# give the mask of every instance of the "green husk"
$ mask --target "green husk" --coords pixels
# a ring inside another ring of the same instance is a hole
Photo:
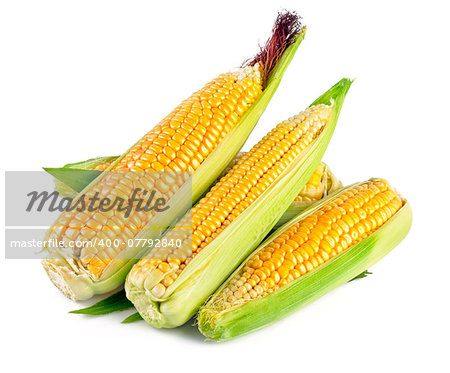
[[[133,307],[133,304],[127,299],[123,290],[122,290],[98,302],[91,306],[84,308],[76,310],[70,311],[69,313],[89,315],[103,315],[118,311],[121,311],[129,309]]]
[[[251,205],[228,226],[190,262],[173,284],[168,287],[163,298],[155,298],[149,290],[135,284],[130,274],[125,284],[126,294],[146,322],[155,327],[175,327],[181,325],[190,319],[204,302],[229,275],[266,236],[292,202],[309,179],[317,167],[327,147],[335,128],[336,124],[344,99],[352,81],[348,79],[343,79],[311,104],[313,105],[323,104],[334,105],[328,121],[322,132],[305,150],[302,154],[287,167],[276,181],[257,198],[255,202]]]
[[[125,324],[129,323],[138,322],[136,321],[141,321],[143,320],[139,313],[137,312],[132,314],[131,315],[124,319],[121,323]]]
[[[151,221],[152,226],[169,226],[186,211],[188,202],[194,203],[205,193],[208,188],[222,172],[228,164],[236,155],[254,128],[276,90],[286,70],[305,35],[306,28],[304,27],[296,37],[295,42],[286,49],[271,74],[264,90],[255,102],[246,112],[235,126],[196,171],[192,174],[192,202],[181,200],[182,196],[186,196],[186,190],[182,188],[169,202],[172,207],[167,214],[159,214],[158,221]],[[44,260],[42,263],[53,283],[68,297],[75,300],[83,300],[91,298],[94,294],[101,294],[115,290],[122,285],[128,272],[137,260],[123,259],[116,259],[110,263],[99,279],[95,279],[75,261],[62,256],[58,259]],[[139,234],[134,238],[143,238],[150,239],[159,238],[163,234],[163,230],[151,229]],[[146,255],[148,248],[137,251],[127,247],[122,251],[133,254],[126,256],[140,258]],[[79,196],[87,192],[92,185],[90,184],[81,191]],[[112,163],[109,169],[113,169],[123,156]],[[100,181],[104,176],[100,175],[94,182]]]
[[[117,156],[108,156],[92,158],[87,160],[82,161],[73,163],[68,163],[61,168],[66,169],[75,169],[88,170],[93,169],[98,166],[105,163],[111,163],[118,159],[120,157],[116,155]]]
[[[85,161],[67,164],[62,167],[54,168],[42,168],[47,172],[54,176],[55,180],[55,190],[63,197],[67,197],[74,198],[80,192],[90,183],[99,176],[101,175],[102,171],[93,170],[94,168],[101,164],[108,162],[112,162],[118,158],[118,156],[110,156],[108,157],[101,157],[89,159]]]
[[[222,341],[242,335],[266,326],[292,313],[298,309],[312,302],[332,290],[353,279],[378,261],[398,245],[407,234],[411,226],[412,216],[410,205],[405,200],[403,207],[373,234],[305,275],[270,294],[230,309],[217,312],[214,306],[216,298],[222,289],[228,285],[230,279],[244,265],[245,261],[223,284],[200,311],[198,317],[198,325],[200,332],[210,339],[218,341]],[[357,184],[354,184],[327,197],[302,213],[296,218],[275,232],[253,253],[249,257],[293,224],[318,210],[332,198]]]
[[[349,282],[360,279],[365,278],[370,275],[373,274],[373,273],[367,270],[364,270],[363,272],[353,278],[349,281],[347,282]]]

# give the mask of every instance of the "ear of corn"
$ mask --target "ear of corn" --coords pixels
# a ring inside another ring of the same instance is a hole
[[[260,247],[254,251],[217,291],[199,312],[198,325],[201,332],[210,339],[221,341],[247,333],[267,325],[291,313],[354,278],[379,260],[390,251],[405,237],[411,226],[412,217],[410,205],[395,192],[383,179],[372,179],[367,182],[355,184],[333,194],[317,203],[271,235]]]
[[[194,208],[192,214],[192,254],[187,260],[179,259],[175,255],[152,251],[149,257],[138,262],[129,273],[125,286],[126,294],[146,322],[156,327],[176,327],[187,321],[213,292],[269,232],[309,179],[319,163],[332,136],[343,101],[351,83],[349,79],[343,79],[313,103],[310,109],[282,123],[266,136],[229,171]]]
[[[145,180],[133,176],[132,186],[123,191],[120,173],[111,171],[187,171],[192,173],[192,201],[196,201],[233,158],[246,140],[276,90],[285,71],[303,38],[305,29],[301,27],[298,16],[291,13],[281,13],[277,19],[267,50],[263,50],[244,67],[235,72],[222,74],[186,100],[125,153],[111,164],[104,173],[85,188],[74,200],[84,195],[88,198],[97,193],[103,194],[107,190],[110,198],[120,195],[125,199],[140,185],[155,184],[150,172]],[[58,259],[43,260],[43,266],[52,281],[64,294],[73,299],[88,299],[94,295],[111,291],[122,285],[126,275],[135,261],[128,258],[143,257],[149,248],[138,249],[127,246],[128,239],[155,238],[161,237],[162,231],[157,229],[123,229],[114,237],[124,243],[112,255],[101,247],[95,247],[87,253],[83,251],[74,259],[68,258],[57,249],[51,251]],[[72,211],[63,213],[54,224],[54,229],[50,229],[44,240],[54,239],[60,242],[68,239],[95,242],[110,238],[111,230],[94,229],[89,232],[90,237],[86,238],[83,233],[89,230],[89,226],[110,227],[128,226],[116,216],[98,219],[92,215]],[[171,209],[155,218],[146,212],[136,213],[129,219],[139,221],[139,226],[168,226],[185,212],[190,201],[181,200],[185,194],[185,189],[190,187],[182,180],[177,180],[178,191],[172,193],[172,184],[168,196]],[[83,227],[77,232],[69,227],[73,224]]]

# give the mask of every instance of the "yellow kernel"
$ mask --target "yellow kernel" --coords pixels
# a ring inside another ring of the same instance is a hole
[[[166,288],[162,283],[158,283],[151,291],[151,292],[155,297],[159,298],[163,296],[165,292]]]

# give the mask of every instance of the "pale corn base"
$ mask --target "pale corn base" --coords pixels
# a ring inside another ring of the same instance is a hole
[[[56,265],[49,260],[42,260],[42,264],[48,276],[55,286],[67,297],[73,300],[76,300],[76,296],[65,280],[63,275],[61,271],[65,270],[64,269]]]

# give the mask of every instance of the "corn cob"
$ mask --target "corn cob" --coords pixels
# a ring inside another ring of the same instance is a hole
[[[170,213],[163,214],[158,224],[167,226],[186,210],[186,204],[176,199],[186,184],[185,174],[174,176],[172,171],[192,171],[192,201],[196,201],[219,175],[244,143],[276,89],[284,72],[303,38],[304,32],[297,15],[288,12],[279,14],[271,37],[261,52],[237,71],[220,75],[186,100],[119,158],[108,167],[106,171],[168,171],[167,175],[158,180],[152,173],[141,174],[128,172],[126,178],[119,172],[106,172],[85,188],[75,199],[75,205],[82,196],[89,198],[98,193],[113,198],[121,197],[126,201],[136,188],[150,189],[148,185],[155,186],[166,198],[173,202]],[[46,235],[45,240],[98,242],[107,239],[119,239],[122,244],[110,251],[96,246],[81,250],[68,258],[64,251],[58,249],[48,250],[56,259],[43,260],[43,265],[51,280],[64,294],[73,299],[87,299],[94,295],[110,291],[121,285],[133,262],[130,258],[142,257],[149,247],[139,250],[127,246],[130,239],[159,237],[162,232],[157,230],[142,232],[140,228],[152,221],[154,214],[134,211],[129,220],[135,229],[130,229],[120,215],[108,216],[71,211],[63,213]],[[119,256],[127,259],[110,259]]]
[[[351,83],[349,79],[343,79],[317,100],[305,111],[281,123],[240,159],[237,163],[206,195],[193,209],[189,217],[181,219],[180,226],[186,225],[191,218],[193,227],[191,238],[179,230],[170,231],[165,237],[181,240],[185,244],[176,250],[161,249],[152,251],[149,256],[139,261],[129,273],[125,286],[127,297],[132,301],[144,320],[155,327],[175,327],[187,321],[207,298],[262,239],[271,229],[305,184],[317,167],[333,132],[344,98]]]
[[[376,262],[389,252],[406,236],[411,224],[411,210],[409,205],[386,181],[379,179],[372,179],[366,182],[355,184],[335,193],[314,205],[277,231],[252,253],[218,290],[201,310],[198,317],[198,325],[201,332],[209,338],[216,340],[225,340],[262,327],[281,318],[335,288],[347,282]]]

